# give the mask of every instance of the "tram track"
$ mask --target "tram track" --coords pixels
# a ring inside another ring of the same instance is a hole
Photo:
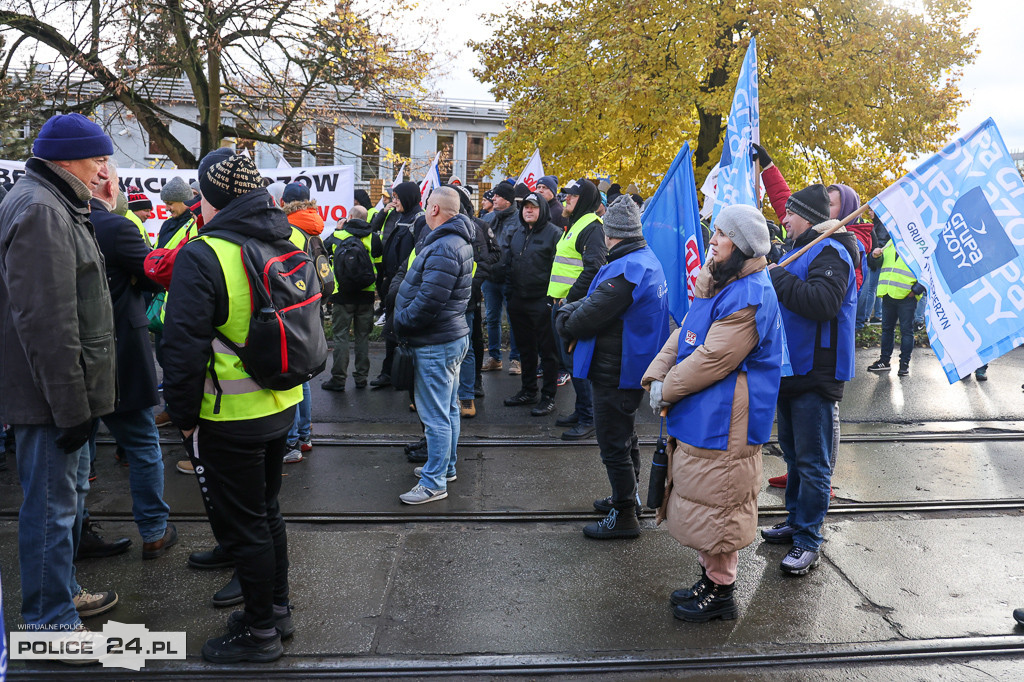
[[[756,668],[797,668],[805,673],[817,668],[866,667],[936,660],[952,662],[1007,657],[1024,657],[1024,637],[1013,635],[994,635],[976,637],[941,639],[899,640],[865,643],[826,645],[794,651],[792,646],[767,647],[755,652],[732,651],[708,653],[698,650],[687,656],[675,651],[641,655],[601,656],[582,654],[453,655],[442,657],[313,656],[289,655],[278,665],[236,665],[229,669],[211,666],[193,657],[172,667],[158,664],[146,667],[146,679],[182,680],[229,679],[247,680],[271,677],[275,679],[331,679],[448,678],[485,675],[498,676],[638,675],[643,674],[711,671],[740,673]],[[69,670],[61,667],[61,679],[95,679],[96,669]],[[17,671],[18,679],[52,679],[53,668]],[[138,673],[129,670],[105,669],[102,677],[109,680],[137,679]]]

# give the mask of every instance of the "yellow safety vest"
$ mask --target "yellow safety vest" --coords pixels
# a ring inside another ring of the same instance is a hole
[[[557,245],[555,258],[552,267],[547,295],[556,299],[565,298],[569,291],[584,270],[582,256],[576,249],[576,242],[581,232],[594,221],[603,222],[595,213],[588,213],[575,222],[559,241]]]
[[[911,287],[917,280],[904,262],[897,253],[892,241],[890,240],[883,249],[883,258],[877,290],[877,296],[888,296],[894,299],[903,299],[911,294]]]
[[[153,244],[150,240],[149,234],[146,230],[142,221],[133,211],[130,210],[126,212],[125,217],[127,218],[137,226],[142,236],[145,243],[151,248],[153,248]]]
[[[379,209],[373,207],[368,210],[367,218],[366,220],[369,224],[373,219],[377,213]]]
[[[285,391],[275,391],[263,388],[245,371],[241,360],[233,350],[218,337],[212,341],[212,358],[206,369],[203,398],[200,411],[200,418],[211,421],[239,421],[259,418],[276,414],[300,402],[303,394],[301,385]],[[214,237],[200,236],[202,240],[212,248],[219,262],[224,276],[228,299],[228,316],[225,323],[215,328],[235,345],[244,346],[247,339],[251,313],[251,298],[249,281],[241,260],[237,244]],[[289,240],[299,248],[304,249],[304,239],[301,232],[293,228]],[[267,349],[272,353],[278,349]]]
[[[163,248],[172,250],[179,246],[182,242],[186,242],[192,239],[197,232],[196,221],[194,215],[183,225],[179,228]],[[164,292],[164,303],[160,310],[160,321],[164,324],[166,314],[168,293]]]
[[[361,238],[357,237],[362,243],[371,259],[374,269],[375,276],[382,261],[382,256],[373,257],[372,250],[372,242],[373,232]],[[345,229],[334,231],[333,236],[340,241],[351,237],[356,237]],[[375,292],[375,283],[371,283],[369,286],[365,287],[362,291]]]

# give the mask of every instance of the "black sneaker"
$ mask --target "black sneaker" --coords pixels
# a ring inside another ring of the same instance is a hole
[[[407,461],[411,463],[425,463],[428,459],[428,449],[425,442],[420,448],[411,451],[406,454]]]
[[[287,614],[282,616],[275,615],[275,627],[282,640],[289,639],[294,635],[295,629],[291,615],[292,608],[289,604]],[[241,634],[246,626],[244,611],[235,611],[230,614],[227,623],[228,630],[230,634]]]
[[[542,397],[539,402],[531,411],[531,416],[537,417],[546,416],[554,412],[556,406],[552,397]]]
[[[189,566],[200,570],[230,568],[234,567],[234,561],[223,549],[220,545],[216,545],[212,550],[192,552],[189,556],[187,562]]]
[[[420,437],[422,438],[414,443],[406,444],[404,448],[405,453],[408,454],[412,452],[426,447],[427,442],[425,437]]]
[[[569,415],[564,417],[560,417],[556,419],[555,425],[562,427],[573,426],[579,423],[579,416],[575,411]]]
[[[900,377],[909,375],[909,363],[900,363],[899,369],[897,373]]]
[[[738,611],[733,596],[734,584],[726,585],[719,585],[712,582],[709,588],[702,593],[698,598],[676,605],[674,609],[675,618],[689,622],[708,622],[713,619],[732,620],[737,617]]]
[[[125,537],[109,542],[105,541],[99,533],[100,525],[87,519],[83,523],[78,551],[75,559],[82,559],[101,558],[113,556],[127,552],[132,544],[132,539]]]
[[[382,374],[368,384],[375,389],[379,388],[383,388],[391,385],[391,379],[389,375]]]
[[[321,384],[321,389],[334,392],[345,392],[345,382],[332,377]]]
[[[609,512],[613,509],[612,496],[593,501],[593,506],[596,511],[607,514]],[[641,517],[642,511],[642,505],[639,496],[637,494],[635,506],[635,512],[638,519]]]
[[[514,395],[504,400],[504,406],[519,406],[532,405],[538,403],[538,395],[535,393],[530,393],[522,390]]]
[[[583,424],[577,423],[568,430],[561,434],[561,439],[568,441],[578,441],[593,436],[595,432],[595,428],[593,424]]]
[[[249,626],[244,625],[238,633],[231,633],[208,640],[202,648],[202,655],[205,660],[214,663],[271,662],[280,658],[284,653],[280,634],[276,633],[271,637],[265,638],[259,638],[252,634]]]
[[[641,534],[641,528],[635,514],[627,511],[621,512],[616,509],[611,509],[606,517],[600,521],[586,525],[583,529],[583,533],[588,537],[596,539],[636,538]]]
[[[891,371],[891,366],[889,361],[884,361],[880,359],[867,367],[868,371],[879,373],[887,373]]]

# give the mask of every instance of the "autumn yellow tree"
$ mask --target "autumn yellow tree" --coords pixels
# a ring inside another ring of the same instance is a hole
[[[964,31],[969,0],[922,0],[914,10],[886,0],[631,0],[605,4],[581,0],[537,0],[488,19],[495,37],[473,44],[484,65],[477,74],[498,98],[511,102],[507,129],[499,138],[487,167],[515,171],[538,144],[547,167],[564,176],[605,173],[652,190],[685,140],[693,146],[698,183],[720,158],[726,120],[740,66],[751,37],[757,36],[759,53],[761,138],[792,183],[821,180],[847,182],[866,195],[887,184],[884,175],[898,172],[905,158],[939,148],[955,129],[956,114],[964,104],[957,86],[963,67],[974,59],[974,33]]]
[[[422,73],[432,56],[390,30],[413,6],[404,0],[357,9],[351,0],[303,0],[76,0],[7,0],[0,9],[0,25],[17,37],[22,50],[31,55],[40,45],[59,56],[50,77],[51,97],[83,112],[103,102],[114,102],[132,113],[150,137],[178,167],[195,167],[197,158],[218,147],[224,137],[246,138],[298,150],[304,142],[296,132],[306,123],[331,121],[343,125],[345,108],[369,106],[401,118],[421,115]],[[199,132],[199,154],[169,132],[172,121]],[[198,121],[173,108],[182,99],[181,84],[200,111]]]

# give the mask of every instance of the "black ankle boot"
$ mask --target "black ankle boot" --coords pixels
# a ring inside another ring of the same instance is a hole
[[[731,620],[737,618],[737,608],[733,598],[734,584],[726,585],[721,585],[711,582],[709,589],[696,599],[674,606],[674,616],[679,619],[690,622],[707,622],[716,618]]]
[[[707,577],[706,570],[703,566],[701,569],[701,577],[694,585],[689,588],[683,588],[676,590],[670,595],[670,603],[676,606],[703,596],[714,583]]]

